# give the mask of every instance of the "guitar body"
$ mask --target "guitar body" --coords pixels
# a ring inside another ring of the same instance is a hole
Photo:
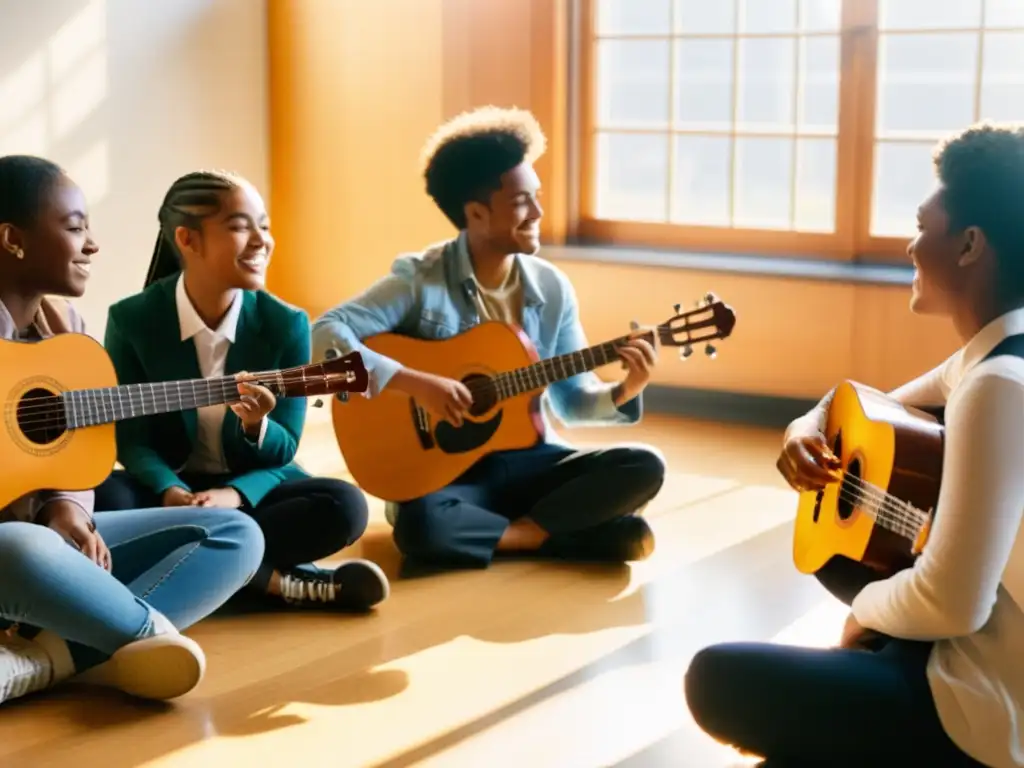
[[[28,493],[40,490],[78,491],[91,489],[102,483],[110,474],[116,462],[116,441],[114,424],[106,424],[79,430],[67,430],[62,410],[52,403],[33,405],[32,398],[46,397],[72,390],[116,386],[117,380],[115,370],[102,345],[90,337],[80,334],[62,334],[36,343],[0,341],[0,394],[4,401],[3,428],[0,432],[0,458],[5,466],[0,481],[0,509]]]
[[[470,415],[458,429],[446,421],[435,421],[405,394],[387,387],[374,398],[354,397],[345,402],[333,401],[332,413],[335,435],[349,470],[361,488],[372,495],[392,502],[414,499],[447,486],[486,455],[497,451],[528,448],[538,443],[543,435],[539,393],[524,393],[492,405],[476,402]],[[380,334],[363,340],[365,347],[396,360],[410,368],[461,381],[472,389],[473,382],[535,363],[539,358],[531,342],[520,330],[498,322],[485,322],[447,340],[421,340],[391,333]]]
[[[884,577],[911,566],[922,543],[896,533],[877,522],[875,512],[884,492],[924,513],[932,513],[938,499],[943,459],[943,428],[936,418],[916,409],[906,407],[877,390],[847,380],[837,388],[828,413],[825,435],[829,446],[840,461],[843,480],[830,484],[820,491],[800,493],[795,526],[793,558],[799,572],[814,574],[837,555],[861,563]],[[889,501],[882,513],[893,519],[902,517]]]

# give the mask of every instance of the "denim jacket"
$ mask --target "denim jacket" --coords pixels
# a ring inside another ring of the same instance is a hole
[[[481,322],[473,301],[475,283],[464,231],[456,239],[431,246],[423,253],[401,255],[392,265],[391,273],[354,298],[325,313],[312,326],[313,361],[322,360],[331,348],[343,354],[359,350],[370,375],[369,397],[378,394],[402,365],[397,361],[367,349],[359,341],[378,333],[393,332],[421,339],[449,339]],[[516,255],[523,288],[523,330],[543,360],[589,346],[580,322],[574,290],[566,275],[548,261],[534,256]],[[589,372],[549,385],[543,396],[545,403],[563,423],[571,425],[628,424],[639,422],[642,414],[641,396],[616,407],[611,394],[613,385],[603,382],[596,374]],[[545,408],[545,435],[552,436]]]

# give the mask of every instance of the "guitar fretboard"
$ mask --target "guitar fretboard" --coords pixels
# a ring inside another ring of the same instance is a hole
[[[67,426],[73,429],[99,425],[148,415],[187,410],[213,405],[237,402],[240,398],[235,377],[217,377],[219,378],[166,382],[131,384],[112,387],[70,391],[62,395]],[[284,394],[280,375],[260,379],[277,397]]]
[[[494,377],[493,381],[499,401],[525,393],[542,389],[552,383],[567,379],[621,359],[618,349],[632,337],[624,336],[591,347],[540,361],[534,364],[500,374]],[[654,331],[647,331],[639,336],[653,342],[654,338]]]

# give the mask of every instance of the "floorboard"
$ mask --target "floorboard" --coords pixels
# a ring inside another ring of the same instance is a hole
[[[315,613],[222,611],[189,631],[208,652],[209,674],[197,691],[170,705],[142,705],[115,694],[71,686],[5,705],[0,722],[0,766],[157,767],[300,765],[367,768],[517,766],[564,768],[597,766],[727,768],[751,763],[700,733],[688,715],[682,696],[682,675],[692,655],[703,645],[724,639],[773,640],[820,646],[834,640],[844,615],[839,605],[791,565],[790,548],[795,495],[784,486],[774,470],[780,432],[652,415],[636,428],[575,430],[564,433],[579,445],[601,445],[615,440],[642,441],[662,450],[670,470],[664,489],[645,511],[658,537],[655,555],[647,562],[616,568],[501,561],[488,570],[394,581],[392,598],[372,616],[352,617]],[[326,413],[312,411],[299,458],[310,471],[346,477]],[[397,580],[399,562],[379,500],[371,499],[371,525],[365,539],[343,554],[373,557]]]

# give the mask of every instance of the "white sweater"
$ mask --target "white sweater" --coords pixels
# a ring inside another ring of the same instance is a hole
[[[1024,537],[1018,535],[1024,509],[1024,359],[1007,356],[981,361],[1004,337],[1024,333],[1024,309],[999,317],[979,332],[967,345],[934,370],[891,393],[901,403],[920,406],[945,404],[946,432],[942,484],[929,541],[914,567],[866,587],[855,599],[851,609],[860,625],[897,638],[936,641],[926,670],[941,722],[954,743],[975,759],[994,768],[1024,767]]]

